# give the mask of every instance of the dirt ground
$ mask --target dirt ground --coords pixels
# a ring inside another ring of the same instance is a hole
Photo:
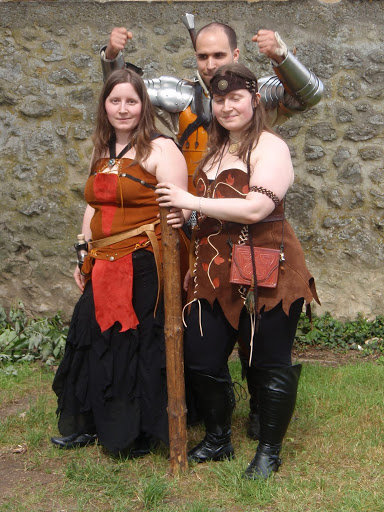
[[[45,458],[43,468],[38,464],[34,464],[27,455],[28,448],[25,444],[11,447],[0,448],[0,506],[7,503],[23,489],[34,487],[52,487],[52,493],[55,487],[60,481],[62,473],[62,464],[60,460]],[[377,356],[362,357],[361,353],[349,351],[345,353],[327,350],[321,350],[314,348],[309,348],[304,351],[294,350],[293,355],[293,360],[298,363],[312,363],[334,367],[355,362],[374,360]],[[4,407],[0,407],[0,424],[9,416],[26,414],[32,402],[36,401],[37,396],[27,396]],[[49,505],[45,506],[42,504],[41,512],[53,510]],[[46,443],[48,448],[49,441],[47,437]],[[234,352],[233,357],[238,357]]]
[[[13,498],[19,496],[23,489],[52,486],[52,491],[59,481],[59,469],[60,461],[45,458],[43,467],[38,464],[34,463],[28,455],[28,446],[24,443],[10,447],[0,447],[0,506],[7,503]],[[25,415],[30,407],[37,399],[37,395],[28,395],[5,406],[0,408],[0,424],[8,417],[18,415]],[[51,510],[51,508],[42,508],[41,512]],[[49,438],[45,443],[49,444]]]
[[[293,361],[300,363],[307,363],[335,367],[352,363],[374,361],[380,356],[380,354],[364,355],[358,351],[349,350],[346,352],[334,350],[331,350],[309,347],[302,350],[295,348],[292,353]]]

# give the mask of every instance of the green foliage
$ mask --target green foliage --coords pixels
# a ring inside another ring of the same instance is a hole
[[[7,312],[0,305],[0,371],[9,374],[16,375],[18,371],[14,363],[38,360],[45,362],[49,366],[55,364],[63,355],[68,330],[68,326],[64,325],[59,311],[53,318],[31,318],[26,312],[23,303],[19,302]],[[303,314],[300,319],[296,335],[296,343],[298,347],[314,346],[319,348],[360,350],[363,354],[380,354],[378,362],[384,364],[384,316],[378,316],[372,320],[368,320],[360,315],[353,321],[342,322],[332,317],[328,312],[321,316],[314,316],[312,322]]]
[[[310,321],[306,316],[302,315],[298,327],[296,335],[296,344],[306,346],[316,346],[334,349],[334,348],[360,350],[367,354],[384,352],[384,316],[378,316],[372,320],[365,319],[362,315],[358,315],[357,320],[342,322],[333,318],[328,312],[319,317],[313,316],[312,326]]]
[[[3,307],[0,306],[0,366],[6,366],[5,371],[15,373],[15,367],[11,364],[21,361],[27,361],[40,360],[44,362],[48,365],[54,364],[56,360],[63,355],[66,337],[68,332],[68,327],[63,324],[60,313],[51,318],[32,318],[28,316],[23,305],[20,301],[16,306],[10,308],[8,315]]]

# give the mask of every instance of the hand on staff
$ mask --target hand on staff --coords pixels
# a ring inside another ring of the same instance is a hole
[[[160,196],[157,200],[162,207],[170,207],[181,208],[189,210],[194,210],[196,206],[198,199],[193,195],[171,183],[158,183],[156,189],[156,193]]]
[[[78,287],[83,294],[85,283],[85,277],[81,274],[80,269],[77,265],[73,275],[73,276]]]
[[[282,53],[286,48],[284,42],[282,47],[282,41],[277,40],[275,32],[271,30],[261,29],[253,36],[252,40],[258,44],[259,51],[270,59],[272,59],[280,63],[285,59]]]
[[[115,59],[119,52],[125,48],[127,41],[133,37],[131,32],[124,27],[114,27],[110,35],[109,41],[105,51],[105,57],[110,60]]]
[[[172,208],[171,207],[170,212],[167,216],[167,224],[171,225],[173,228],[178,229],[182,227],[184,225],[185,221],[184,215],[182,209],[178,208]]]

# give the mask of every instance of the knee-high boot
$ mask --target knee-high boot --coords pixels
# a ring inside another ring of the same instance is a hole
[[[258,395],[259,391],[258,386],[257,369],[249,366],[249,356],[245,355],[239,350],[239,354],[242,370],[242,378],[246,378],[248,390],[250,396],[249,403],[250,408],[247,432],[248,437],[254,440],[258,440],[260,435],[259,403],[259,399]]]
[[[256,454],[251,462],[245,472],[245,477],[250,479],[267,478],[274,472],[276,472],[281,464],[281,460],[279,456],[282,445],[282,442],[287,430],[295,407],[298,384],[301,371],[301,364],[292,366],[280,368],[258,370],[259,384],[260,439]]]
[[[191,372],[190,376],[194,391],[198,396],[200,413],[202,413],[206,431],[204,439],[187,454],[190,461],[203,462],[210,460],[216,461],[221,459],[233,457],[234,453],[233,447],[231,441],[231,420],[235,402],[232,381],[195,372]]]

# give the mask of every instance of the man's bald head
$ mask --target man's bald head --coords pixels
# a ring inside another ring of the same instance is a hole
[[[236,34],[232,28],[227,25],[215,22],[208,25],[199,30],[196,39],[196,56],[199,75],[206,85],[209,85],[211,79],[216,70],[223,65],[238,61],[239,57],[239,50],[237,47],[237,41]]]
[[[229,46],[232,52],[237,48],[237,37],[235,31],[228,25],[221,23],[217,22],[213,22],[201,28],[197,33],[196,40],[196,45],[200,35],[209,32],[213,33],[219,31],[223,31],[228,39]]]

